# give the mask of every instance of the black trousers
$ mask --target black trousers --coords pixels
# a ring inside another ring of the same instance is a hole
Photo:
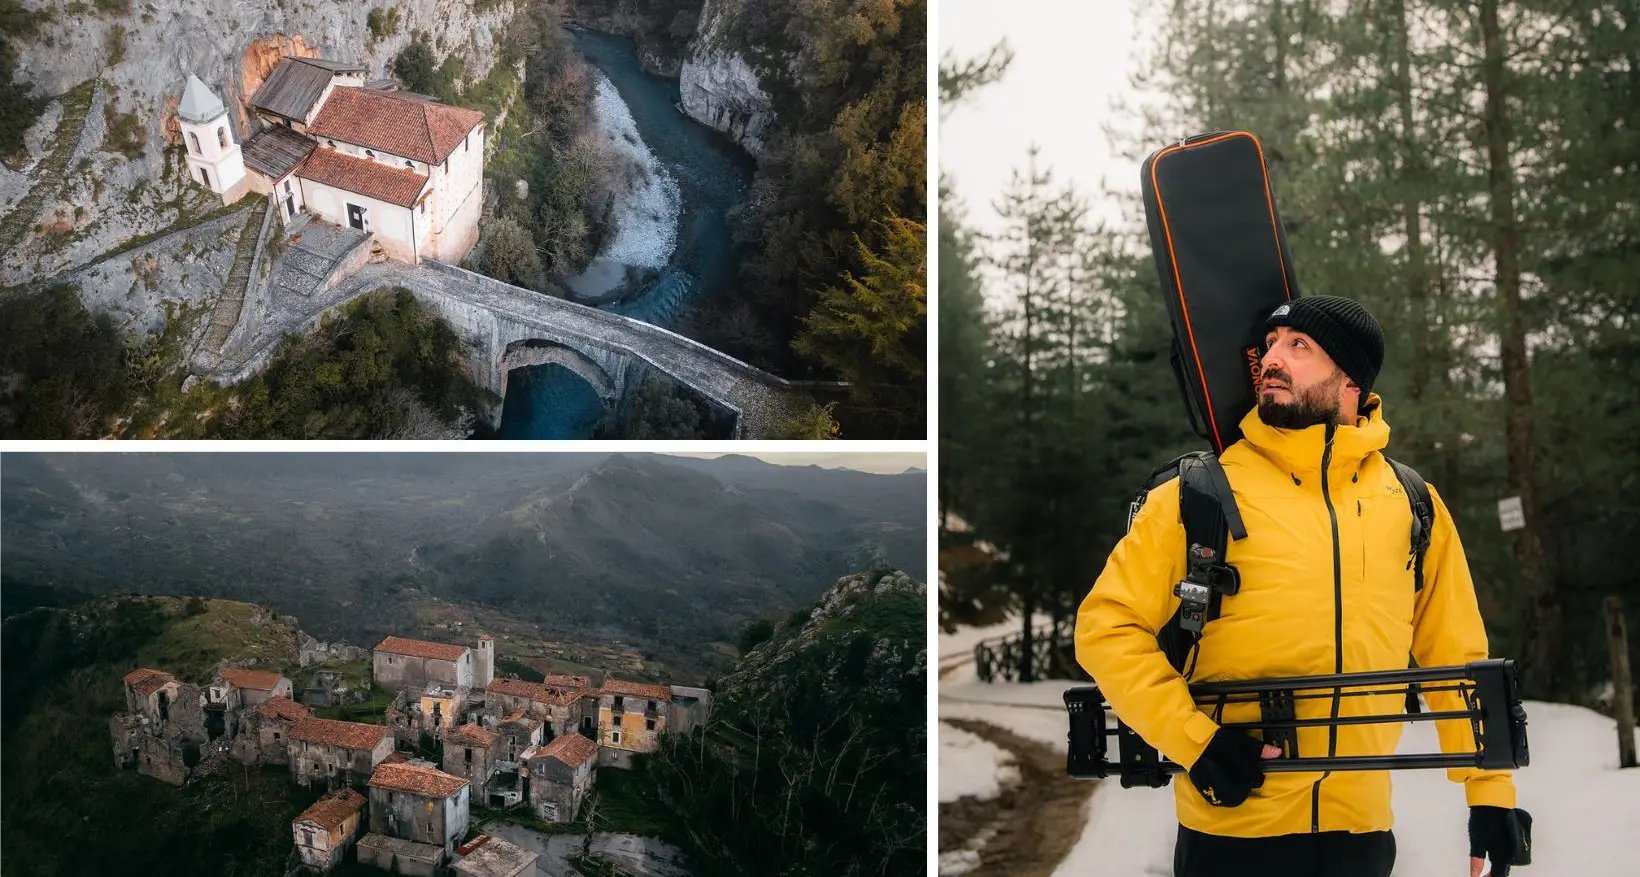
[[[1175,850],[1174,877],[1336,877],[1389,877],[1394,865],[1396,850],[1393,834],[1389,831],[1356,834],[1335,831],[1256,838],[1223,837],[1194,831],[1181,825]]]

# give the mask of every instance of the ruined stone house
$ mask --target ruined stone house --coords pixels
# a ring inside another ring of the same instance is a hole
[[[292,698],[293,694],[291,681],[278,672],[248,668],[231,668],[219,671],[210,689],[211,703],[219,702],[219,698],[231,708],[238,706],[249,707],[257,706],[272,697]]]
[[[407,873],[400,859],[416,864],[432,856],[440,867],[465,836],[469,827],[469,784],[466,780],[435,769],[405,763],[379,765],[369,780],[369,809],[370,833],[359,844],[359,861],[382,868]],[[383,842],[396,839],[402,843]]]
[[[543,741],[543,722],[531,717],[525,712],[521,711],[504,716],[497,725],[497,730],[502,738],[502,758],[511,761],[518,761],[522,753],[533,747],[541,745]]]
[[[670,686],[629,682],[606,678],[600,692],[599,721],[599,743],[603,750],[600,754],[601,763],[613,766],[630,767],[632,754],[653,751],[658,745],[660,735],[668,730],[672,694]]]
[[[527,877],[536,873],[538,854],[502,840],[486,835],[480,835],[472,841],[456,849],[453,853],[452,874],[456,877]]]
[[[586,794],[592,788],[594,780],[594,763],[598,760],[599,746],[578,732],[558,737],[528,755],[528,798],[531,812],[545,821],[565,823],[573,821]]]
[[[343,788],[327,794],[305,810],[292,822],[292,829],[297,853],[303,868],[322,873],[328,872],[339,863],[360,835],[366,823],[364,812],[368,799],[363,794],[350,788]]]
[[[687,734],[697,727],[703,726],[710,717],[712,705],[712,692],[703,688],[673,685],[669,687],[672,695],[670,715],[667,728],[670,733]]]
[[[384,726],[316,718],[309,716],[294,722],[289,733],[288,757],[293,780],[305,786],[317,784],[330,788],[362,784],[393,750],[393,737]]]
[[[417,702],[417,728],[436,737],[458,724],[466,707],[467,693],[465,689],[454,688],[434,683],[421,693]]]
[[[128,711],[143,716],[153,723],[162,724],[169,721],[172,706],[176,701],[181,682],[169,673],[153,669],[139,668],[123,676],[124,690]]]
[[[204,758],[203,747],[209,739],[202,710],[203,694],[198,686],[183,683],[167,672],[140,667],[123,676],[127,712],[110,717],[109,726],[117,766],[177,785],[184,783]]]
[[[483,789],[494,766],[501,758],[503,752],[501,735],[475,724],[462,724],[444,733],[443,757],[441,768],[447,773],[465,778],[473,789]]]
[[[301,696],[302,702],[315,707],[326,707],[342,705],[347,700],[348,686],[341,672],[332,670],[320,670],[315,672],[309,683],[304,689]]]
[[[265,764],[288,765],[291,731],[295,724],[309,717],[313,711],[311,707],[299,704],[284,696],[276,696],[265,701],[252,710],[247,710],[239,738],[235,742],[235,756],[247,764]]]
[[[494,656],[493,641],[487,636],[480,636],[476,649],[460,646],[388,636],[376,647],[373,653],[373,676],[376,686],[388,691],[421,690],[436,684],[459,689],[483,689],[493,677]]]
[[[584,713],[585,690],[566,688],[511,678],[492,681],[484,695],[484,713],[496,717],[522,712],[549,724],[552,736],[572,733],[582,724]]]

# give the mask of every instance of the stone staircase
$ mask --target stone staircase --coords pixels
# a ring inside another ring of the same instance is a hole
[[[250,281],[256,255],[262,243],[269,224],[273,221],[274,204],[270,201],[262,212],[250,211],[236,244],[234,261],[221,293],[214,307],[207,330],[196,348],[193,359],[197,368],[205,362],[214,363],[220,356],[221,349],[239,321],[247,288]]]
[[[62,97],[63,111],[50,152],[29,172],[30,186],[28,191],[0,221],[0,253],[9,253],[15,250],[37,218],[44,204],[55,202],[67,176],[68,166],[79,147],[87,118],[95,101],[98,80],[92,79],[74,87]]]
[[[339,265],[371,238],[370,233],[348,228],[338,228],[304,217],[285,229],[286,239],[299,238],[296,242],[288,242],[276,262],[271,280],[272,294],[276,299],[285,296],[310,298],[326,286]]]

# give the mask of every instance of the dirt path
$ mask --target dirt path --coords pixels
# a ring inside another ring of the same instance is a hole
[[[959,719],[941,719],[945,723],[975,735],[1013,754],[1020,773],[1020,782],[1003,791],[998,798],[982,801],[967,799],[939,805],[939,852],[964,849],[978,836],[990,835],[979,851],[980,864],[964,877],[1049,877],[1080,839],[1085,823],[1086,806],[1095,786],[1092,782],[1072,780],[1065,775],[1065,756],[1047,746],[985,722]]]

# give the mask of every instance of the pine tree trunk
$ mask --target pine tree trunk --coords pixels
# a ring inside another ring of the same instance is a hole
[[[1498,18],[1498,0],[1481,0],[1479,21],[1484,53],[1485,133],[1498,301],[1501,310],[1500,347],[1507,405],[1505,423],[1509,486],[1521,499],[1526,527],[1516,532],[1515,553],[1521,588],[1529,614],[1525,632],[1524,693],[1531,697],[1546,697],[1553,689],[1559,645],[1560,614],[1557,596],[1537,530],[1541,523],[1534,486],[1533,412],[1529,380],[1529,366],[1520,294],[1519,228],[1515,210],[1514,178],[1510,162],[1505,56]]]
[[[1412,340],[1409,398],[1415,405],[1424,399],[1429,380],[1430,345],[1428,291],[1421,217],[1421,200],[1417,197],[1418,187],[1424,180],[1424,157],[1417,141],[1412,99],[1412,82],[1405,0],[1393,0],[1395,28],[1395,86],[1401,126],[1400,147],[1403,158],[1403,184],[1407,190],[1402,202],[1403,231],[1407,241],[1407,274],[1410,327]],[[1414,437],[1412,458],[1421,459],[1424,430]]]
[[[1027,215],[1025,222],[1025,245],[1029,254],[1023,275],[1023,372],[1021,378],[1021,393],[1023,469],[1019,474],[1029,485],[1035,486],[1035,469],[1039,464],[1036,454],[1035,382],[1034,341],[1038,330],[1035,282],[1037,278],[1038,236],[1041,232],[1037,215]],[[1032,620],[1037,608],[1039,527],[1035,526],[1037,513],[1035,499],[1016,487],[1016,496],[1025,496],[1020,512],[1024,521],[1021,558],[1022,650],[1020,682],[1033,682],[1034,678],[1031,656],[1033,645]],[[1038,178],[1035,149],[1030,155],[1029,172],[1033,188],[1033,201],[1041,208],[1035,197]]]

